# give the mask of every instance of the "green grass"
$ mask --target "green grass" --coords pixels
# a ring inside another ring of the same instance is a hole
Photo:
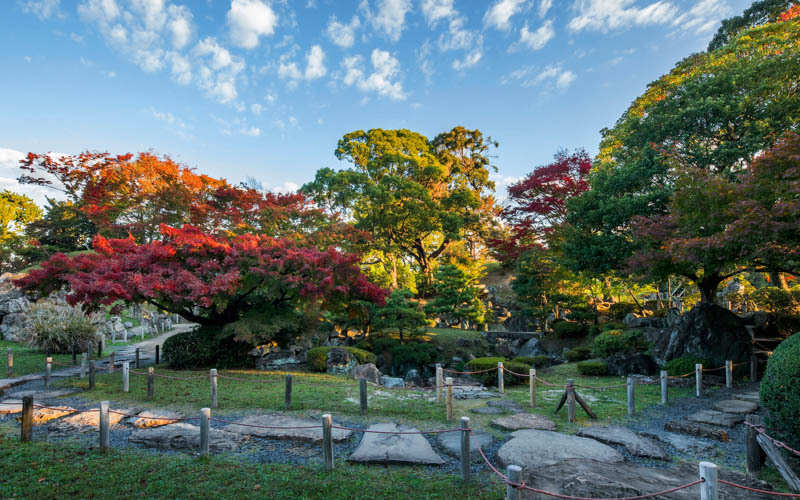
[[[502,498],[504,487],[488,473],[480,474],[468,484],[462,483],[457,475],[419,467],[350,465],[341,460],[337,461],[335,471],[327,474],[320,465],[301,466],[277,464],[253,464],[241,458],[219,456],[204,460],[181,454],[169,455],[132,450],[101,453],[72,441],[18,443],[16,426],[0,425],[0,470],[5,471],[0,477],[0,498],[34,499],[91,498],[155,498],[232,499],[256,497],[301,499],[452,498],[456,490],[460,499]]]
[[[17,377],[34,373],[43,373],[45,370],[45,363],[46,355],[38,349],[26,346],[20,343],[0,340],[0,378],[5,378],[7,374],[7,348],[13,348],[13,360],[14,376]],[[72,365],[72,354],[53,354],[53,362]],[[53,371],[64,367],[57,366],[53,366]],[[107,356],[109,352],[104,352],[102,356]],[[80,363],[80,355],[77,356],[78,363]]]

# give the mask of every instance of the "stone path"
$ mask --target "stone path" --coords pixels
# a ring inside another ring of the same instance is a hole
[[[634,432],[626,428],[617,426],[610,426],[606,427],[587,427],[580,429],[577,433],[578,436],[591,438],[606,444],[624,446],[628,452],[635,456],[665,460],[667,456],[661,446],[651,439],[641,436]]]
[[[347,460],[355,462],[404,463],[439,465],[444,464],[444,460],[434,451],[426,438],[420,434],[407,434],[403,435],[395,434],[365,433],[357,449]],[[391,423],[371,425],[367,430],[385,432],[419,432],[416,428]]]
[[[550,431],[526,429],[511,433],[512,438],[501,447],[497,454],[498,462],[503,466],[514,464],[522,467],[537,469],[545,466],[557,464],[569,459],[587,459],[596,460],[608,463],[619,463],[624,461],[624,457],[614,449],[593,439],[563,434]]]

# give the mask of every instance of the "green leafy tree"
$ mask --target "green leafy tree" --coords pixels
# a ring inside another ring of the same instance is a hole
[[[29,260],[26,256],[29,246],[28,242],[24,235],[24,228],[42,216],[42,210],[28,196],[4,190],[0,194],[0,272],[12,272],[20,270],[29,264]]]
[[[487,311],[479,296],[481,291],[478,285],[478,276],[452,264],[446,264],[441,266],[435,271],[433,289],[434,287],[435,295],[425,308],[427,315],[440,317],[450,324],[468,322],[479,328],[486,324]]]
[[[739,16],[736,16],[723,20],[720,27],[709,44],[708,51],[712,51],[720,48],[729,42],[744,30],[750,28],[763,25],[769,22],[773,22],[779,19],[781,14],[788,10],[794,2],[794,0],[762,0],[756,1]]]
[[[401,342],[405,343],[407,337],[417,337],[425,333],[427,322],[425,314],[418,301],[413,298],[414,294],[406,289],[398,289],[390,293],[383,306],[378,308],[376,312],[377,320],[375,324],[375,329],[394,330],[398,332]]]
[[[48,204],[45,208],[45,212],[43,217],[28,224],[25,231],[27,236],[37,241],[48,253],[77,251],[91,248],[92,239],[97,232],[95,225],[70,201],[57,201],[48,197]]]

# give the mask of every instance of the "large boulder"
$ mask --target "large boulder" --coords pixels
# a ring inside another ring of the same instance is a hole
[[[635,374],[652,375],[657,371],[658,366],[651,357],[643,353],[636,353],[634,354],[618,354],[605,359],[604,362],[606,363],[609,375],[625,376]]]
[[[415,368],[408,370],[404,377],[404,382],[410,385],[418,387],[423,387],[426,385],[424,379],[420,374],[418,369]]]
[[[752,349],[752,338],[745,326],[745,322],[731,311],[713,304],[700,304],[682,316],[674,327],[658,330],[645,330],[646,339],[652,344],[652,356],[657,363],[662,365],[671,360],[683,356],[692,355],[710,360],[714,366],[723,366],[726,360],[741,362],[748,360]]]
[[[344,348],[333,348],[328,351],[326,361],[326,371],[330,374],[351,374],[357,365],[357,358]]]
[[[364,363],[356,366],[352,372],[354,379],[365,379],[369,382],[374,384],[379,385],[382,374],[373,363]]]
[[[522,345],[518,352],[518,356],[532,357],[544,354],[544,351],[542,350],[540,340],[537,338],[531,338],[526,342]]]
[[[526,468],[536,469],[547,466],[557,464],[570,459],[581,459],[596,460],[609,463],[619,463],[624,461],[624,457],[614,449],[593,439],[586,438],[541,430],[519,430],[511,434],[512,438],[501,447],[497,454],[498,461],[502,466],[517,465]]]

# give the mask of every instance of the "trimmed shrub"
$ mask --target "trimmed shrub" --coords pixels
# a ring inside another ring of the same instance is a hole
[[[588,359],[591,355],[591,348],[587,346],[581,346],[568,350],[565,354],[567,361],[571,362],[582,361]]]
[[[512,362],[526,364],[533,367],[538,368],[549,366],[550,360],[548,356],[544,355],[537,355],[532,357],[524,356],[516,357],[512,359]]]
[[[760,387],[760,395],[762,403],[767,409],[766,426],[770,435],[785,442],[789,446],[796,449],[800,448],[800,333],[796,333],[778,345],[768,361],[765,374]]]
[[[63,354],[72,352],[73,346],[79,351],[86,351],[89,343],[97,340],[96,328],[79,307],[73,307],[64,302],[56,302],[45,300],[32,304],[28,317],[29,321],[25,329],[21,333],[21,340],[26,344],[52,354]]]
[[[664,370],[666,370],[669,376],[680,376],[692,372],[694,372],[698,363],[703,365],[704,367],[713,368],[709,360],[695,356],[683,356],[669,361],[665,365]]]
[[[580,323],[567,321],[563,321],[553,325],[553,331],[556,336],[560,338],[579,338],[586,335],[586,327]]]
[[[166,339],[163,345],[163,359],[168,362],[171,368],[179,369],[216,368],[237,368],[254,366],[255,360],[249,353],[253,348],[250,344],[234,340],[234,336],[222,334],[217,328],[201,326],[192,330],[176,334]]]
[[[315,371],[322,372],[326,371],[326,364],[328,352],[335,346],[324,346],[313,348],[307,351],[307,362],[310,369]],[[376,363],[376,357],[373,353],[354,347],[340,347],[346,350],[355,357],[359,364],[372,363]]]
[[[591,349],[594,354],[603,358],[616,354],[634,353],[646,349],[647,345],[642,334],[641,330],[610,330],[601,334],[595,338]]]
[[[628,314],[638,310],[637,305],[633,303],[617,302],[619,303],[614,303],[609,306],[609,316],[617,320],[622,320]]]
[[[497,374],[496,370],[498,362],[502,362],[505,368],[514,372],[527,375],[531,367],[529,364],[513,361],[508,361],[504,358],[500,357],[486,357],[482,358],[475,358],[467,363],[467,371],[477,371],[495,368],[495,370],[483,373],[471,375],[474,378],[480,381],[483,385],[490,386],[497,386]],[[511,385],[523,383],[527,383],[527,378],[519,377],[504,370],[504,385]]]
[[[602,361],[582,361],[577,364],[577,368],[580,373],[584,375],[591,376],[602,376],[607,374],[608,370],[606,363]]]
[[[627,327],[626,326],[623,322],[619,322],[614,321],[606,323],[605,323],[601,325],[601,331],[616,330],[623,330]]]

